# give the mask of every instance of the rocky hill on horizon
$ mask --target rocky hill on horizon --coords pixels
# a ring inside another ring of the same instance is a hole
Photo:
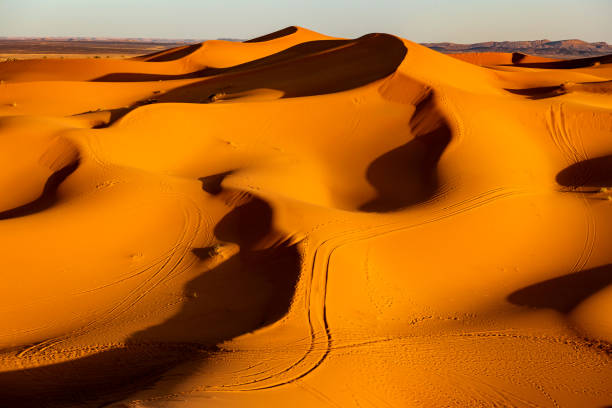
[[[493,41],[470,44],[460,44],[447,42],[437,43],[423,43],[422,45],[443,53],[464,53],[487,52],[518,52],[531,55],[550,57],[570,58],[575,57],[588,57],[612,54],[612,45],[605,42],[595,42],[591,43],[577,39],[553,41],[545,39],[544,40],[526,41],[513,41],[493,42]]]

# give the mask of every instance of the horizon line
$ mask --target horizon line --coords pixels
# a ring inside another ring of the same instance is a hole
[[[193,38],[137,37],[90,36],[83,35],[73,36],[69,35],[57,36],[25,36],[14,35],[10,36],[0,36],[1,40],[60,40],[73,39],[89,41],[104,40],[145,41],[143,40],[154,41],[184,42],[191,41],[201,42],[208,41],[245,41],[249,38],[218,37],[216,38]],[[541,38],[543,39],[519,40],[490,40],[471,42],[435,41],[414,41],[420,44],[443,44],[447,43],[461,45],[468,45],[490,43],[525,42],[543,41],[546,42],[572,41],[580,41],[591,44],[603,43],[612,45],[606,41],[588,41],[575,37],[573,38],[556,39]],[[404,38],[398,35],[397,37]],[[411,40],[409,38],[404,39]]]

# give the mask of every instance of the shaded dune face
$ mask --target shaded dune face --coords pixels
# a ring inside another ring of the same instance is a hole
[[[32,165],[49,173],[49,177],[44,182],[39,188],[40,194],[34,199],[11,208],[4,208],[0,207],[0,220],[22,217],[40,212],[50,208],[57,202],[58,198],[57,188],[79,167],[80,159],[80,153],[76,146],[70,141],[64,138],[59,137],[52,140],[45,148],[37,163]],[[9,182],[2,186],[4,191],[8,195],[12,189],[19,189],[22,182],[18,177],[11,177],[11,172],[4,175],[3,179],[8,179]]]
[[[555,97],[577,92],[596,95],[612,95],[612,81],[594,81],[596,82],[580,83],[566,83],[554,86],[538,87],[522,89],[507,89],[505,90],[517,95],[521,95],[533,100],[543,99]]]
[[[440,113],[434,101],[433,92],[427,91],[420,101],[415,104],[415,112],[410,121],[409,125],[414,136],[411,141],[381,156],[373,161],[368,168],[366,175],[367,180],[377,191],[378,197],[371,201],[362,205],[360,209],[364,211],[384,212],[397,210],[412,205],[426,201],[431,198],[440,187],[437,175],[437,167],[439,159],[452,138],[451,130],[447,121]]]
[[[136,389],[150,387],[161,374],[180,362],[184,362],[189,354],[189,345],[178,345],[173,351],[171,346],[163,347],[156,353],[152,345],[138,353],[131,349],[118,349],[55,365],[0,373],[1,394],[3,406],[42,407],[54,407],[102,406],[124,399]]]
[[[282,91],[285,97],[310,96],[343,91],[355,88],[385,77],[394,72],[406,54],[406,48],[400,39],[386,34],[371,34],[355,40],[322,40],[303,43],[267,57],[229,68],[207,68],[193,73],[171,76],[129,73],[110,74],[94,80],[101,82],[120,82],[170,80],[211,77],[200,82],[178,88],[156,99],[160,102],[210,103],[215,95],[231,96],[231,94],[257,89],[273,89]]]
[[[290,26],[272,33],[245,41],[245,43],[250,43],[263,42],[272,40],[280,38],[296,33],[298,30],[298,28],[294,26]]]
[[[183,336],[205,347],[212,347],[222,342],[272,323],[283,317],[288,311],[292,300],[300,269],[300,255],[295,245],[275,241],[274,237],[283,236],[273,231],[271,226],[273,214],[272,208],[263,200],[253,197],[247,197],[245,202],[236,207],[220,220],[214,230],[215,236],[225,243],[237,244],[241,249],[238,253],[185,285],[185,295],[193,299],[181,311],[168,321],[132,335],[129,341],[136,343],[158,342],[162,340],[173,342],[184,342]],[[193,253],[204,262],[213,258],[223,249],[223,245],[193,249]]]
[[[283,232],[274,229],[273,223],[274,211],[270,203],[247,192],[223,189],[220,184],[229,173],[203,178],[202,183],[203,190],[218,197],[230,206],[230,211],[219,220],[213,231],[214,235],[220,242],[213,246],[192,249],[193,255],[205,262],[218,257],[226,245],[238,245],[238,253],[226,259],[220,264],[185,285],[184,294],[192,299],[177,315],[158,326],[133,334],[128,341],[135,343],[158,342],[162,340],[174,342],[186,342],[188,338],[202,346],[212,348],[217,344],[269,324],[283,317],[289,310],[300,270],[300,255],[295,243],[288,243]],[[235,302],[238,297],[244,301]],[[172,338],[164,339],[170,333]]]
[[[535,308],[546,308],[553,309],[565,314],[569,313],[584,300],[612,284],[612,265],[604,265],[599,267],[593,268],[562,276],[545,281],[537,283],[519,290],[509,295],[508,300],[512,303],[523,306]]]
[[[559,86],[538,87],[534,88],[520,89],[505,89],[509,92],[518,95],[524,96],[534,100],[548,98],[558,96],[564,94],[563,88],[559,85]]]
[[[611,272],[612,130],[608,58],[556,61],[507,54],[445,56],[388,34],[370,34],[353,40],[335,39],[293,26],[240,44],[221,41],[184,46],[124,61],[35,61],[0,64],[0,129],[0,407],[174,407],[361,406],[605,406],[610,403],[612,368]]]
[[[584,187],[607,187],[612,186],[612,155],[607,156],[598,157],[578,162],[564,169],[556,175],[556,180],[561,186],[573,188]]]
[[[190,45],[179,47],[168,50],[157,52],[142,56],[134,58],[136,60],[140,60],[148,62],[164,62],[177,60],[185,57],[195,52],[201,48],[203,44],[193,44]]]
[[[47,180],[44,185],[43,190],[39,197],[29,203],[10,209],[5,210],[0,212],[0,220],[22,217],[40,212],[53,206],[57,201],[57,190],[61,183],[77,169],[79,164],[79,160],[75,160],[74,162],[53,173]]]
[[[520,61],[514,64],[521,67],[530,68],[555,69],[571,69],[591,67],[597,64],[607,64],[612,63],[612,55],[605,55],[607,56],[594,57],[570,60],[565,60],[549,62],[520,63]]]

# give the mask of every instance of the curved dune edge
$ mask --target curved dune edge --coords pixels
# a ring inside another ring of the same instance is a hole
[[[27,407],[168,407],[321,406],[610,406],[612,367],[612,274],[612,172],[612,76],[607,59],[558,61],[508,54],[446,56],[390,34],[371,34],[347,41],[293,26],[246,42],[208,41],[127,60],[37,60],[0,63],[0,268],[3,272],[0,301],[0,405]]]
[[[299,28],[295,26],[290,26],[285,28],[263,36],[257,37],[249,40],[243,41],[246,43],[250,43],[263,42],[272,40],[280,38],[297,33]]]
[[[46,179],[39,195],[30,201],[19,203],[13,203],[10,209],[0,209],[0,220],[22,217],[27,216],[42,211],[51,207],[57,202],[57,189],[64,180],[78,168],[80,157],[78,149],[75,145],[65,138],[58,137],[51,140],[42,153],[38,161],[38,165],[49,172],[50,176]],[[4,191],[19,190],[22,180],[17,180],[13,179],[14,186],[4,186]]]
[[[182,46],[149,54],[137,57],[131,58],[139,61],[154,62],[163,62],[172,61],[183,58],[190,55],[195,52],[201,48],[203,44],[195,44]]]

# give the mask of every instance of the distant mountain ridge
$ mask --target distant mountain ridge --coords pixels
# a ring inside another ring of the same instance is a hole
[[[149,38],[143,37],[139,38],[133,37],[128,38],[114,37],[96,37],[74,36],[69,36],[61,37],[57,36],[41,37],[13,36],[0,36],[0,40],[5,41],[29,41],[52,42],[103,42],[126,43],[151,43],[174,44],[191,43],[205,41],[201,39],[177,39],[155,38]]]
[[[113,52],[132,54],[144,53],[164,47],[168,48],[206,41],[205,39],[173,39],[151,38],[114,38],[92,37],[6,37],[0,36],[0,54],[45,53],[53,54],[70,53]],[[420,43],[424,46],[446,54],[467,53],[501,52],[506,53],[519,53],[537,56],[557,58],[584,58],[612,54],[612,45],[605,42],[595,42],[591,43],[577,39],[553,41],[545,39],[532,41],[508,41],[496,42],[492,41],[469,44],[461,44],[448,42],[430,43]],[[218,38],[221,40],[237,42],[244,40],[233,38]]]
[[[588,57],[612,54],[612,45],[605,42],[595,42],[591,43],[577,39],[553,41],[545,39],[544,40],[526,41],[513,41],[493,42],[493,41],[470,44],[460,44],[447,42],[435,43],[423,43],[422,45],[443,53],[505,52],[507,53],[518,52],[531,55],[551,57]]]

